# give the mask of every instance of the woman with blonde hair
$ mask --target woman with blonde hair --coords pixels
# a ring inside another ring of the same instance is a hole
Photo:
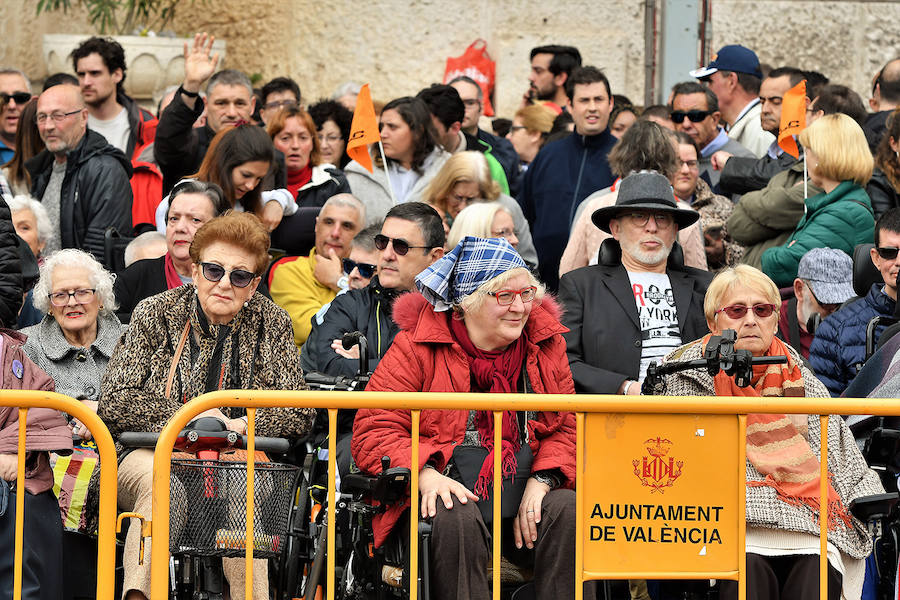
[[[484,238],[505,238],[513,248],[517,248],[519,241],[515,234],[513,218],[511,212],[498,202],[473,203],[461,211],[455,219],[448,235],[445,247],[449,250],[455,248],[464,237],[468,236]]]
[[[840,113],[820,117],[799,135],[799,141],[804,147],[811,183],[822,188],[823,192],[806,199],[804,215],[786,244],[766,250],[761,257],[762,269],[780,287],[790,286],[797,275],[800,258],[812,248],[828,247],[842,250],[851,256],[856,245],[872,242],[875,221],[870,200],[863,186],[872,178],[873,160],[862,129],[850,116]]]
[[[556,114],[550,109],[541,104],[535,104],[521,108],[515,113],[512,124],[506,138],[511,142],[519,157],[521,171],[525,171],[538,152],[546,142],[553,125]]]
[[[466,151],[455,154],[449,158],[438,173],[425,189],[422,200],[436,209],[448,225],[452,226],[452,222],[463,209],[475,202],[498,202],[512,215],[514,224],[514,233],[518,240],[517,251],[529,265],[538,265],[538,257],[532,241],[530,229],[519,204],[511,197],[501,193],[499,185],[491,178],[489,166],[483,154],[475,151]]]

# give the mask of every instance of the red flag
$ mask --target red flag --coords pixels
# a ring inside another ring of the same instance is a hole
[[[806,127],[806,81],[803,80],[783,95],[781,117],[778,139],[778,144],[785,152],[799,159],[799,150],[794,136],[798,135]]]
[[[352,121],[351,130],[346,150],[348,156],[355,160],[373,174],[373,167],[367,144],[380,142],[380,134],[373,104],[370,93],[369,84],[364,84],[360,90],[357,99]]]

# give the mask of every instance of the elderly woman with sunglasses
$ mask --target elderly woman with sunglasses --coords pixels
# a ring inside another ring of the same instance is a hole
[[[255,291],[268,263],[268,232],[256,216],[250,213],[229,212],[202,225],[194,235],[190,250],[193,284],[177,287],[139,302],[135,310],[128,330],[113,354],[103,384],[98,413],[115,437],[125,431],[159,432],[183,404],[204,393],[221,389],[296,390],[305,388],[299,365],[299,354],[293,342],[291,320],[285,311]],[[148,448],[128,452],[119,446],[119,509],[150,514],[153,454]],[[315,411],[301,408],[261,409],[257,412],[256,433],[260,435],[292,437],[304,435],[311,426]],[[139,528],[131,528],[126,539],[124,562],[124,597],[128,600],[149,597],[149,563],[138,564]],[[211,409],[203,415],[219,417],[229,429],[244,434],[248,424],[242,409]],[[234,578],[242,573],[243,559],[226,559],[226,575],[232,583],[231,598],[243,598],[243,584],[235,585]],[[254,597],[268,598],[265,561],[256,570]]]
[[[431,565],[436,599],[489,599],[487,568],[490,551],[490,528],[494,451],[501,451],[503,469],[503,526],[513,530],[503,554],[513,562],[533,564],[537,599],[574,598],[574,534],[575,422],[574,413],[509,411],[503,413],[503,448],[493,448],[493,419],[489,411],[422,410],[419,455],[410,466],[410,411],[365,409],[357,412],[351,445],[356,464],[367,473],[380,473],[382,456],[390,456],[392,466],[418,468],[421,505],[412,508],[433,522]],[[400,392],[575,393],[557,306],[530,272],[525,263],[505,239],[465,237],[452,251],[415,277],[419,292],[403,295],[394,303],[393,318],[401,328],[366,389]],[[375,544],[380,547],[401,519],[405,507],[396,504],[374,518]]]
[[[819,415],[752,414],[747,416],[747,445],[746,544],[749,600],[775,598],[807,600],[818,599],[819,529],[818,521],[820,432]],[[775,337],[781,294],[770,278],[753,267],[742,265],[722,271],[711,283],[705,297],[704,311],[711,334],[677,349],[666,357],[665,362],[700,359],[710,338],[730,328],[737,333],[736,350],[748,350],[755,356],[787,356],[787,364],[755,366],[750,386],[741,389],[724,371],[713,377],[704,370],[689,370],[666,377],[666,394],[681,396],[829,397],[826,387],[805,367],[798,352]],[[884,491],[876,474],[868,468],[845,422],[837,414],[828,419],[828,562],[828,598],[859,599],[865,572],[865,559],[872,550],[872,539],[865,526],[851,515],[848,508],[854,499]],[[737,598],[737,582],[722,582],[721,599]]]

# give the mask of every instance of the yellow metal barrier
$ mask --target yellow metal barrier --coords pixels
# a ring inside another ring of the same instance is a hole
[[[411,450],[410,571],[410,600],[417,600],[418,544],[418,436],[421,411],[433,409],[493,411],[495,427],[495,449],[500,447],[502,410],[575,411],[577,424],[576,455],[577,472],[582,474],[586,449],[584,434],[586,413],[603,413],[678,415],[733,415],[739,419],[738,479],[744,482],[746,414],[820,414],[822,456],[827,456],[827,415],[846,414],[900,415],[900,399],[698,397],[574,395],[413,393],[312,391],[304,392],[227,390],[205,394],[184,405],[161,432],[154,455],[152,536],[156,538],[151,550],[151,598],[166,597],[169,556],[169,530],[171,457],[176,436],[193,417],[212,407],[248,407],[248,446],[253,446],[255,408],[327,407],[329,416],[329,448],[327,566],[327,598],[333,600],[335,592],[334,536],[335,510],[335,461],[337,409],[368,408],[410,410],[412,426]],[[584,573],[584,485],[576,485],[576,600],[583,600],[582,583],[595,573]],[[498,600],[500,592],[500,553],[499,514],[501,487],[500,452],[495,452],[494,484],[493,597]],[[737,572],[691,572],[687,578],[722,578],[739,580],[739,600],[745,599],[744,522],[745,505],[742,495],[738,503],[738,542],[741,553]],[[827,597],[827,478],[822,476],[820,490],[820,593],[823,600]],[[252,462],[252,452],[248,452],[247,547],[247,598],[252,598]],[[603,578],[686,578],[683,573],[648,571],[638,573],[603,573]],[[820,468],[827,468],[827,459]]]
[[[100,495],[97,570],[97,600],[114,600],[115,552],[115,531],[117,483],[117,459],[114,443],[108,430],[98,416],[81,402],[65,395],[44,391],[0,390],[0,406],[19,407],[18,456],[16,489],[24,491],[25,473],[26,421],[28,408],[50,408],[65,412],[81,421],[90,431],[98,447],[100,458]],[[23,540],[24,493],[16,493],[16,529],[13,600],[21,599]]]

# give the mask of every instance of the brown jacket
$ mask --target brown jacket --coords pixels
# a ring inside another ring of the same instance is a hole
[[[49,408],[30,408],[27,413],[26,426],[26,489],[29,493],[36,494],[49,490],[53,485],[53,476],[47,455],[48,451],[64,452],[72,450],[72,434],[60,412]],[[54,381],[26,356],[22,348],[26,338],[20,333],[8,330],[0,330],[2,338],[2,355],[0,359],[0,388],[12,390],[35,390],[54,391]],[[15,407],[0,406],[0,454],[16,454],[18,450],[19,409]]]

